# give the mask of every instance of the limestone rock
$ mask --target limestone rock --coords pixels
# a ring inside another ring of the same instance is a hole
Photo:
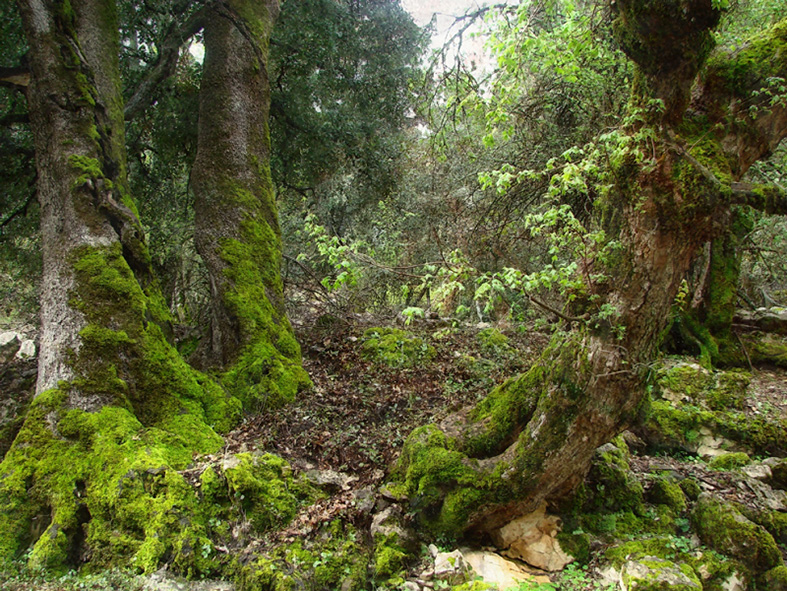
[[[697,446],[696,453],[703,458],[712,458],[727,454],[734,445],[732,442],[714,433],[706,427],[700,428],[700,436],[697,441]]]
[[[783,490],[774,489],[770,486],[759,480],[749,478],[745,480],[747,486],[755,495],[760,505],[773,511],[787,511],[787,493]]]
[[[764,463],[754,463],[742,467],[741,470],[744,474],[750,478],[766,482],[770,480],[773,475],[770,466]]]
[[[574,559],[565,553],[560,546],[556,537],[560,531],[562,523],[559,517],[546,514],[546,503],[542,503],[540,507],[532,513],[519,518],[513,521],[492,533],[492,539],[497,547],[505,551],[502,553],[509,557],[521,560],[535,567],[549,571],[560,571]]]
[[[640,560],[626,562],[622,569],[620,577],[621,588],[625,591],[702,591],[702,585],[688,566],[682,569],[677,565],[669,561],[654,557],[646,557]]]
[[[353,495],[353,501],[356,508],[362,513],[370,513],[373,509],[375,505],[375,492],[373,486],[369,486],[356,490]]]
[[[462,549],[462,553],[468,565],[472,568],[476,575],[481,577],[487,583],[497,585],[499,589],[519,588],[520,584],[527,581],[535,583],[546,583],[550,581],[549,577],[545,575],[535,575],[530,573],[517,563],[507,559],[494,552]]]
[[[328,490],[341,491],[345,491],[349,490],[352,483],[359,479],[356,477],[332,470],[318,470],[310,470],[304,473],[305,478],[314,485]]]
[[[447,582],[451,585],[458,585],[468,580],[471,569],[460,550],[455,550],[451,552],[444,552],[438,553],[434,560],[434,564],[433,575],[434,579]]]
[[[413,545],[415,538],[411,530],[406,527],[405,528],[402,509],[397,505],[391,505],[373,516],[370,532],[373,539],[391,539],[393,536],[393,542],[403,548],[408,548]]]
[[[36,356],[36,349],[35,342],[30,339],[24,339],[21,343],[18,351],[16,352],[15,357],[17,359],[28,359]]]
[[[163,569],[154,573],[140,578],[142,579],[142,591],[234,591],[235,587],[232,583],[225,581],[188,581],[175,576]]]
[[[740,576],[738,572],[733,572],[733,574],[728,577],[727,580],[722,583],[722,589],[725,591],[746,591],[746,587],[745,582]]]
[[[16,331],[7,331],[0,334],[0,363],[7,363],[11,361],[20,349],[22,341],[21,337]]]

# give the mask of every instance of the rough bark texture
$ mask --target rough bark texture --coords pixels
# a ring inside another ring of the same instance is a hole
[[[490,531],[519,515],[533,511],[543,500],[556,501],[571,491],[583,478],[594,450],[629,425],[644,397],[648,368],[671,318],[671,308],[683,280],[707,241],[717,238],[730,221],[730,205],[744,202],[777,212],[784,201],[783,191],[745,186],[738,182],[750,165],[768,153],[787,133],[787,115],[780,105],[754,115],[741,105],[772,76],[787,76],[786,20],[759,36],[734,55],[712,55],[706,71],[696,78],[713,50],[712,30],[721,16],[709,0],[619,0],[613,5],[616,34],[624,50],[639,68],[633,106],[645,115],[642,126],[624,131],[634,136],[648,125],[659,139],[646,147],[654,155],[650,167],[626,161],[615,170],[618,189],[597,206],[596,214],[609,236],[617,236],[622,246],[619,256],[590,270],[607,278],[586,288],[616,310],[612,317],[558,336],[531,371],[502,385],[476,406],[433,426],[419,428],[409,437],[394,473],[425,523],[435,530],[454,534],[467,530]]]
[[[113,0],[83,0],[75,4],[59,0],[21,0],[19,4],[28,40],[31,81],[28,92],[30,119],[35,141],[44,257],[41,337],[37,394],[21,429],[0,466],[0,563],[31,548],[30,565],[56,568],[92,559],[98,563],[134,555],[140,564],[155,566],[163,554],[173,549],[161,546],[162,519],[177,503],[182,478],[169,469],[184,467],[194,452],[218,450],[222,443],[215,430],[228,430],[239,415],[240,401],[227,397],[217,385],[188,367],[165,338],[169,317],[151,271],[150,259],[132,199],[128,195],[118,59],[118,28]],[[140,474],[162,474],[161,487],[144,489]]]
[[[225,370],[224,383],[250,407],[283,403],[292,399],[297,391],[309,382],[300,365],[300,351],[285,314],[280,273],[281,239],[270,169],[270,142],[268,128],[270,93],[267,75],[268,40],[278,9],[278,1],[259,2],[236,0],[214,5],[206,21],[204,40],[206,49],[201,90],[198,150],[191,177],[195,200],[195,234],[197,247],[209,271],[212,296],[212,318],[209,337],[208,363]]]

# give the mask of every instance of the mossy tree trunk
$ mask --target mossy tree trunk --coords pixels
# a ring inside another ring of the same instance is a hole
[[[186,466],[194,452],[216,451],[223,443],[215,430],[227,430],[239,416],[240,402],[226,396],[219,386],[187,366],[167,340],[168,313],[151,270],[149,254],[127,182],[122,103],[118,62],[118,26],[114,0],[20,0],[19,5],[28,39],[31,80],[27,95],[36,152],[44,263],[41,340],[37,394],[23,426],[0,467],[0,563],[31,547],[30,564],[39,567],[60,567],[91,559],[99,563],[135,554],[140,565],[153,568],[164,554],[173,550],[161,542],[162,518],[177,507],[183,479],[169,469]],[[142,487],[143,474],[162,475],[158,487]]]
[[[212,6],[204,29],[205,57],[201,89],[198,151],[190,178],[195,197],[195,233],[197,248],[208,268],[212,295],[212,314],[206,363],[224,370],[223,379],[226,386],[250,408],[279,404],[293,399],[297,391],[310,382],[300,365],[300,351],[285,313],[280,272],[281,256],[281,239],[270,169],[268,50],[269,37],[278,11],[278,1],[234,0]]]
[[[671,308],[684,278],[708,241],[718,237],[730,224],[732,206],[744,204],[775,213],[787,213],[787,195],[777,188],[745,185],[738,181],[756,160],[768,154],[787,134],[787,109],[779,104],[754,116],[747,110],[753,91],[764,87],[771,76],[787,77],[787,20],[756,37],[735,54],[714,53],[713,30],[722,15],[710,0],[618,0],[613,6],[615,33],[622,47],[639,68],[631,107],[639,111],[640,123],[624,130],[653,157],[644,165],[628,157],[613,171],[618,184],[610,196],[596,202],[598,220],[605,220],[607,234],[620,240],[619,256],[580,262],[586,277],[604,277],[586,287],[612,313],[558,336],[531,371],[496,388],[483,402],[440,423],[416,429],[406,443],[394,473],[425,524],[440,532],[488,531],[521,514],[533,511],[542,501],[557,501],[569,494],[583,478],[595,449],[632,423],[644,398],[649,369],[671,317]]]
[[[732,325],[738,302],[738,288],[741,268],[742,242],[754,227],[754,221],[751,209],[747,207],[733,207],[730,213],[730,222],[720,235],[708,243],[705,255],[698,262],[703,266],[703,272],[697,285],[691,303],[684,303],[684,309],[677,313],[672,331],[674,349],[698,355],[702,364],[707,367],[715,366],[747,365],[747,356],[739,339],[733,331]]]

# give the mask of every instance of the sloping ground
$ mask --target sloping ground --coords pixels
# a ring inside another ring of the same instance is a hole
[[[226,446],[217,454],[196,458],[184,475],[203,500],[215,502],[217,509],[198,544],[174,554],[169,569],[196,577],[231,576],[238,591],[310,589],[406,589],[414,591],[449,588],[479,591],[487,587],[460,568],[439,570],[438,563],[461,545],[459,541],[429,539],[412,530],[408,502],[383,485],[407,435],[414,427],[435,421],[485,395],[496,384],[527,367],[547,344],[548,333],[486,327],[452,327],[432,322],[389,330],[370,321],[351,326],[340,322],[316,323],[300,333],[306,368],[315,384],[314,390],[289,407],[251,417],[226,437]],[[779,490],[787,485],[787,465],[768,456],[784,456],[787,445],[787,375],[780,370],[758,369],[753,372],[707,372],[691,360],[669,359],[655,373],[654,399],[644,424],[598,450],[596,462],[578,495],[563,507],[551,507],[543,519],[564,532],[555,538],[576,562],[561,572],[540,572],[539,583],[521,583],[521,589],[659,589],[721,591],[783,589],[787,551],[787,505]],[[77,580],[5,575],[4,588],[16,591],[36,589],[186,589],[186,583],[114,572]],[[227,582],[190,588],[227,589]],[[261,453],[275,454],[288,462],[292,469]],[[539,573],[518,561],[514,569]]]

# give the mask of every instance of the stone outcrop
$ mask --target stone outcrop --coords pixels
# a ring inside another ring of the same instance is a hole
[[[561,529],[563,523],[559,517],[547,514],[545,502],[531,514],[518,518],[492,533],[492,538],[496,546],[502,550],[505,556],[523,561],[535,567],[548,571],[560,571],[574,559],[564,552],[556,538]]]

